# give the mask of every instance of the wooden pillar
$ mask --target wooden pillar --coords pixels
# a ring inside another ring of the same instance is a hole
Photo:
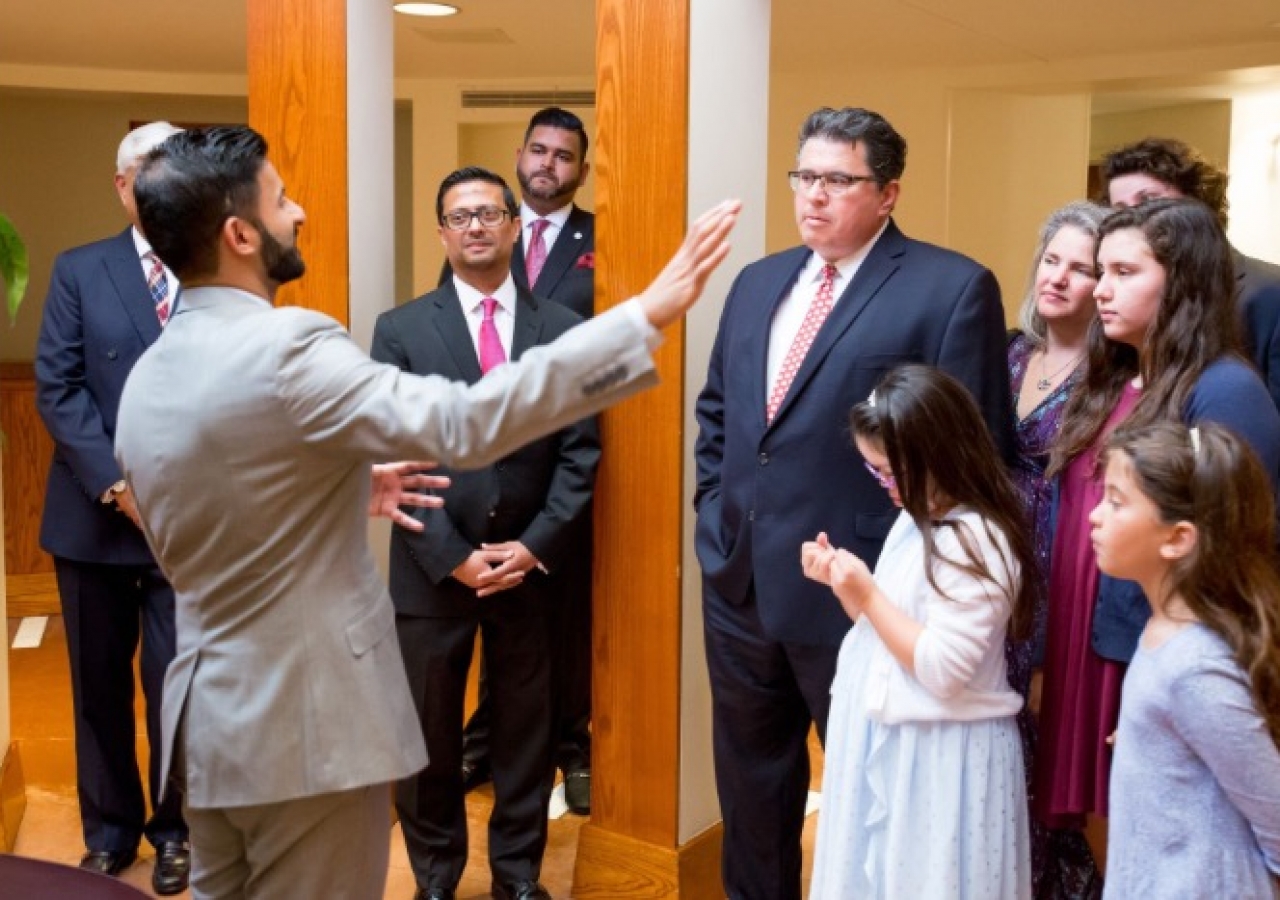
[[[683,460],[684,332],[682,325],[668,329],[658,356],[661,385],[603,416],[606,452],[599,475],[596,530],[597,564],[595,584],[592,819],[581,830],[572,896],[579,898],[669,897],[682,895],[682,870],[693,856],[682,856],[679,838],[681,595],[680,586]],[[682,238],[686,222],[689,0],[597,0],[596,283],[598,309],[608,308],[644,288]],[[712,845],[700,869],[715,871],[719,857]]]
[[[270,158],[284,180],[286,191],[305,208],[309,223],[302,227],[299,245],[308,267],[304,279],[284,287],[277,296],[277,305],[299,305],[319,310],[346,324],[348,320],[348,197],[346,173],[348,168],[347,53],[347,0],[247,0],[249,123],[268,139]]]
[[[605,451],[598,486],[595,583],[592,818],[581,830],[572,896],[579,898],[723,898],[720,876],[721,835],[710,747],[710,696],[702,647],[700,579],[692,551],[693,404],[701,388],[722,302],[736,271],[764,251],[770,0],[597,0],[596,273],[597,305],[605,309],[644,288],[679,242],[690,219],[723,197],[738,196],[746,202],[730,257],[708,286],[706,297],[682,325],[668,330],[658,357],[662,386],[604,414]]]

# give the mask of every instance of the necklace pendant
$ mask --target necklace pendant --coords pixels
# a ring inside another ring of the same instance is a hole
[[[1041,378],[1036,383],[1037,390],[1043,391],[1048,390],[1052,383],[1050,379],[1046,378]]]

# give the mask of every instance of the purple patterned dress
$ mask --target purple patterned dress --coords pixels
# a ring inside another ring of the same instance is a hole
[[[1033,638],[1022,642],[1008,641],[1006,648],[1010,685],[1027,699],[1033,670],[1042,660],[1048,619],[1048,577],[1053,539],[1053,484],[1045,475],[1052,444],[1060,428],[1063,410],[1072,388],[1083,375],[1084,367],[1080,366],[1023,419],[1017,419],[1017,399],[1025,379],[1034,345],[1021,333],[1008,344],[1008,361],[1013,399],[1017,455],[1012,474],[1024,506],[1024,512],[1033,529],[1033,546],[1038,566]],[[1037,900],[1082,900],[1101,896],[1102,881],[1083,833],[1072,830],[1050,830],[1033,818],[1031,826],[1033,895]],[[1037,729],[1034,717],[1026,706],[1017,718],[1022,739],[1029,791],[1034,770]]]

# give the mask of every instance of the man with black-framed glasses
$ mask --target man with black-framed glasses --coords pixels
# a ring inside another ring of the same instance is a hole
[[[1002,450],[1012,446],[1004,319],[997,282],[988,270],[961,255],[904,236],[892,219],[906,158],[906,142],[883,117],[866,109],[822,109],[811,114],[801,129],[797,161],[788,176],[802,245],[748,265],[736,280],[725,305],[697,415],[696,551],[703,571],[705,640],[712,690],[715,766],[724,826],[722,873],[731,900],[799,900],[801,889],[801,832],[810,778],[807,735],[814,723],[823,742],[837,653],[851,621],[830,595],[803,576],[798,555],[806,536],[826,531],[835,545],[849,548],[872,565],[897,512],[851,444],[848,411],[866,398],[884,372],[906,362],[936,365],[959,379],[974,395]]]
[[[563,591],[563,571],[579,551],[578,532],[589,508],[600,450],[594,418],[562,429],[481,470],[448,472],[452,480],[445,508],[417,511],[421,533],[396,526],[392,536],[389,581],[403,658],[427,747],[428,767],[397,785],[396,803],[420,900],[452,899],[467,860],[467,825],[461,751],[466,680],[477,628],[482,634],[490,700],[490,755],[494,776],[494,804],[489,825],[489,853],[494,897],[533,900],[549,896],[538,882],[547,833],[547,810],[552,781],[551,651],[547,617]],[[537,298],[511,278],[511,258],[521,224],[513,194],[499,175],[472,166],[446,176],[436,196],[439,232],[453,275],[436,290],[378,317],[371,356],[419,375],[433,374],[470,384],[531,347],[550,342],[582,320],[560,304]]]

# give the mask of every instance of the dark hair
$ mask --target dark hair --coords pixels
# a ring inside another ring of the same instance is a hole
[[[142,160],[134,182],[134,194],[142,231],[161,260],[183,281],[212,274],[217,270],[219,236],[226,219],[235,216],[256,222],[259,194],[258,177],[267,157],[267,141],[248,126],[219,126],[178,132],[148,153]]]
[[[446,176],[442,181],[437,192],[436,203],[437,222],[442,223],[444,213],[443,204],[445,195],[451,188],[464,183],[480,181],[496,185],[501,187],[505,206],[512,220],[519,216],[519,209],[514,195],[507,183],[503,178],[490,170],[475,165],[458,169]]]
[[[871,399],[855,406],[849,419],[855,436],[882,446],[895,478],[903,506],[924,536],[926,576],[933,588],[941,593],[934,575],[935,564],[941,561],[986,582],[994,583],[1000,592],[1017,591],[1009,597],[1012,613],[1010,632],[1016,638],[1030,635],[1036,592],[1036,563],[1029,525],[1016,489],[972,396],[958,380],[936,368],[912,364],[893,369],[878,382]],[[953,502],[973,508],[982,517],[987,536],[996,547],[1008,546],[1010,573],[1018,572],[1016,585],[1003,584],[992,574],[965,523],[947,519],[936,520],[930,512],[930,497],[936,490]],[[934,531],[942,526],[953,530],[967,558],[961,561],[938,554]]]
[[[889,122],[877,113],[865,109],[847,107],[838,110],[824,106],[810,114],[801,127],[799,137],[799,148],[803,149],[806,142],[815,138],[854,145],[863,144],[867,162],[873,176],[880,187],[900,178],[905,170],[907,147],[905,139],[897,133]]]
[[[1238,665],[1248,676],[1254,703],[1267,724],[1272,740],[1280,744],[1280,581],[1274,556],[1275,514],[1270,479],[1248,444],[1218,424],[1198,425],[1194,444],[1190,429],[1180,423],[1158,423],[1139,427],[1121,426],[1108,441],[1107,453],[1122,453],[1129,460],[1137,487],[1157,508],[1163,523],[1189,522],[1197,528],[1197,543],[1192,553],[1173,564],[1168,575],[1170,596],[1179,596],[1195,616],[1228,644]]]
[[[1230,247],[1212,212],[1200,202],[1184,199],[1161,199],[1130,208],[1117,208],[1103,221],[1099,236],[1099,249],[1110,234],[1127,229],[1139,230],[1165,274],[1165,291],[1140,350],[1107,338],[1099,320],[1090,324],[1086,371],[1064,407],[1062,427],[1051,454],[1050,474],[1061,471],[1067,463],[1094,443],[1123,392],[1125,383],[1140,373],[1143,384],[1142,396],[1127,420],[1136,426],[1162,420],[1180,421],[1186,399],[1206,368],[1221,357],[1240,352],[1239,322],[1234,299],[1235,276]]]
[[[577,115],[560,107],[547,107],[537,112],[531,117],[524,136],[524,143],[527,144],[534,129],[538,127],[550,127],[576,133],[580,142],[580,162],[586,158],[589,142],[588,137],[583,123]]]
[[[1108,190],[1112,179],[1131,174],[1143,174],[1177,189],[1183,196],[1202,202],[1213,211],[1221,227],[1225,229],[1228,221],[1227,174],[1212,164],[1200,153],[1181,141],[1169,138],[1148,138],[1113,151],[1102,158],[1101,169],[1104,192]],[[1110,205],[1109,196],[1099,199],[1105,205]]]

